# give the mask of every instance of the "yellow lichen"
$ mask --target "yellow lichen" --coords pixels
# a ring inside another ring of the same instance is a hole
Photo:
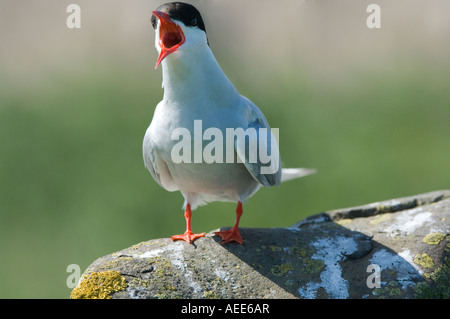
[[[375,218],[370,221],[370,224],[375,225],[376,225],[385,221],[389,220],[392,216],[392,214],[384,213],[386,214],[381,214],[376,216]]]
[[[413,288],[416,294],[415,298],[425,299],[423,298],[444,299],[450,299],[450,284],[449,280],[450,272],[450,258],[445,256],[443,264],[439,266],[436,270],[430,273],[425,273],[424,275],[428,280],[428,282],[420,282]]]
[[[275,265],[271,270],[272,274],[273,274],[277,276],[281,276],[285,274],[290,271],[294,270],[294,267],[289,263],[285,263],[287,264]]]
[[[125,278],[117,271],[104,271],[100,272],[93,272],[89,274],[82,280],[78,286],[74,288],[72,292],[70,297],[73,299],[109,299],[111,298],[110,294],[114,292],[120,291],[125,289],[127,285]]]
[[[268,247],[270,248],[272,252],[277,252],[282,251],[282,248],[277,246],[271,245]]]
[[[346,219],[341,219],[334,222],[339,225],[344,225],[352,222],[354,220],[350,219],[344,218]]]
[[[220,299],[220,295],[219,295],[216,293],[212,291],[206,291],[205,293],[204,291],[203,298],[208,299]]]
[[[304,259],[303,261],[304,265],[301,269],[302,272],[310,274],[315,274],[321,272],[324,267],[325,267],[325,264],[323,260],[315,259]]]
[[[433,261],[431,257],[425,253],[424,254],[420,254],[415,256],[414,258],[414,262],[424,268],[432,268],[435,266]]]
[[[436,245],[440,243],[445,237],[446,236],[445,234],[436,232],[437,233],[432,233],[428,234],[423,238],[423,242],[432,245]]]

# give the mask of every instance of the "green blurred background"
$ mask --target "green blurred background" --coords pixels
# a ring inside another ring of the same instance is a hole
[[[153,70],[157,56],[154,47],[154,33],[149,20],[152,12],[161,2],[137,0],[62,1],[58,0],[26,1],[1,0],[0,8],[0,298],[67,298],[71,291],[66,284],[68,264],[78,264],[82,271],[97,258],[139,242],[183,232],[185,227],[180,193],[168,193],[156,184],[144,167],[141,150],[142,140],[156,105],[162,97],[161,69]],[[243,227],[287,227],[306,217],[323,211],[416,194],[450,187],[450,4],[447,0],[409,1],[377,1],[381,8],[381,29],[367,29],[366,22],[368,1],[345,0],[323,1],[205,1],[193,1],[203,14],[211,47],[223,69],[241,93],[253,100],[264,112],[272,127],[280,128],[280,145],[284,167],[316,167],[319,174],[284,184],[279,188],[261,190],[244,205]],[[230,203],[213,203],[194,211],[193,231],[207,231],[234,224],[234,205]],[[73,2],[81,6],[81,29],[68,29],[66,7]]]

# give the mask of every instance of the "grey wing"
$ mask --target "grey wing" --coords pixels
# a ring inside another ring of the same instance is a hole
[[[245,122],[247,127],[243,127],[247,133],[248,139],[235,138],[235,149],[238,158],[246,167],[253,178],[266,187],[280,184],[282,175],[280,154],[276,137],[273,133],[264,115],[255,104],[243,96],[243,98],[246,102]]]

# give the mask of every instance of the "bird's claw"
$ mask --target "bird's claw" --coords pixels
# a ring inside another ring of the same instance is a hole
[[[243,240],[241,235],[238,229],[233,228],[230,230],[228,230],[216,232],[215,233],[216,236],[220,236],[222,239],[222,244],[225,244],[233,241],[238,243],[241,245],[243,245]]]
[[[191,231],[186,231],[184,234],[180,235],[175,235],[171,236],[171,239],[174,241],[181,240],[185,241],[190,244],[191,244],[197,239],[205,236],[207,234],[205,233],[195,234]]]

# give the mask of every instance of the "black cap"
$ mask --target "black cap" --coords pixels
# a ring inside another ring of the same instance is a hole
[[[158,7],[156,10],[163,12],[168,14],[171,19],[176,20],[182,22],[185,26],[190,27],[196,27],[202,30],[206,33],[205,26],[203,20],[199,11],[193,6],[189,4],[180,2],[172,2],[170,3],[166,3]],[[154,29],[156,29],[157,23],[157,17],[154,15],[152,15],[151,20],[152,25]]]

